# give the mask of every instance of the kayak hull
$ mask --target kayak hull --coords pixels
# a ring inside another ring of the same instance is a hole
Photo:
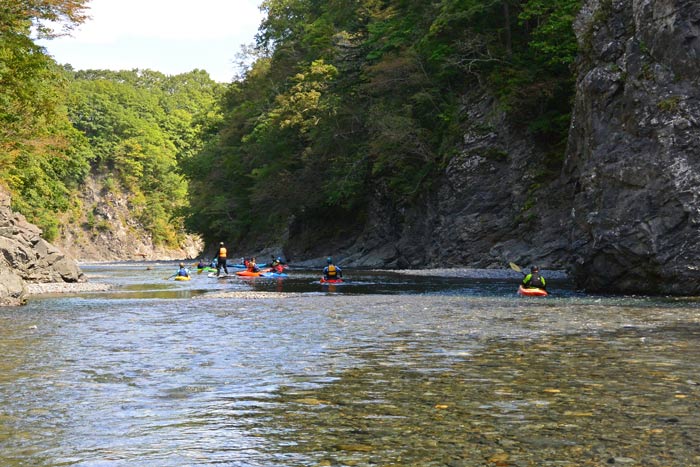
[[[245,270],[247,271],[240,271],[236,272],[236,275],[242,277],[258,277],[262,275],[263,273],[259,271],[257,272],[251,271]]]
[[[176,281],[189,281],[191,278],[188,276],[177,276],[173,279]]]
[[[288,277],[288,274],[284,273],[268,272],[266,272],[261,274],[262,277],[273,278],[279,278]]]
[[[521,285],[520,285],[518,290],[518,294],[522,296],[528,296],[543,297],[548,295],[547,291],[543,289],[537,288],[525,288]]]

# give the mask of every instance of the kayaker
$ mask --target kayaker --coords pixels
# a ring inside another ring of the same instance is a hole
[[[281,257],[274,258],[274,256],[271,256],[272,259],[271,264],[271,268],[272,272],[275,272],[280,274],[283,273],[284,269],[284,265],[282,263]]]
[[[217,278],[220,274],[221,267],[223,268],[227,276],[229,274],[226,263],[227,261],[227,250],[224,244],[224,242],[220,242],[217,259],[217,263],[216,267],[217,269]]]
[[[184,263],[179,263],[179,268],[176,274],[178,276],[186,277],[190,277],[190,275],[189,270],[185,267]]]
[[[247,266],[247,270],[251,272],[259,272],[260,270],[256,263],[256,259],[257,258],[253,257],[248,261]]]
[[[201,270],[205,268],[206,266],[206,264],[203,259],[200,259],[196,267],[197,267],[198,270]]]
[[[332,257],[327,257],[327,266],[323,269],[324,279],[329,280],[335,279],[342,278],[342,272],[341,268],[333,264],[333,260]]]
[[[537,288],[541,289],[546,290],[546,282],[544,278],[540,275],[538,266],[531,266],[531,273],[526,275],[523,279],[522,283],[523,287],[528,288]]]

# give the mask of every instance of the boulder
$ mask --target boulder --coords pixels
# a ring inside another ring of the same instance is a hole
[[[11,200],[9,195],[5,190],[0,190],[0,305],[16,305],[25,302],[26,289],[25,282],[81,282],[85,280],[84,276],[74,261],[70,260],[57,248],[42,238],[40,229],[26,220],[22,215],[14,213],[11,209]]]

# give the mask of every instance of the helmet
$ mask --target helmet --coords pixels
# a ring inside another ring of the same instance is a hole
[[[326,261],[328,262],[326,263],[330,263],[329,264],[333,262],[332,257],[328,257]]]
[[[220,246],[223,246],[224,244],[224,242],[220,242]]]
[[[277,257],[276,260],[280,262],[281,262],[281,257]]]
[[[536,266],[532,266],[531,268],[531,272],[538,272],[539,270],[540,269]]]
[[[184,267],[184,263],[179,263],[179,267]]]

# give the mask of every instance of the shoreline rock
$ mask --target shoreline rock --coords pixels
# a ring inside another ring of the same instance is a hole
[[[41,237],[42,231],[36,225],[29,223],[23,215],[13,212],[11,206],[11,196],[4,188],[0,188],[0,306],[15,306],[25,304],[30,284],[45,283],[84,283],[86,278],[75,262],[65,256],[62,251]]]

